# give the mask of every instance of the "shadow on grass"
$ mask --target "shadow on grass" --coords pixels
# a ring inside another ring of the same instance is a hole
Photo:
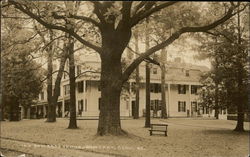
[[[237,132],[233,130],[227,129],[219,129],[217,130],[204,130],[203,132],[206,134],[210,134],[217,135],[215,134],[220,135],[242,135],[249,136],[250,132],[249,130],[245,130],[244,132]]]

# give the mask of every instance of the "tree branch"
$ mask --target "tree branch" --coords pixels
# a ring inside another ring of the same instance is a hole
[[[42,25],[49,29],[53,29],[60,30],[62,31],[70,34],[80,42],[90,48],[98,52],[99,53],[101,53],[101,47],[95,45],[87,41],[80,36],[75,32],[68,29],[64,27],[55,25],[47,22],[43,20],[43,19],[36,15],[28,9],[27,5],[25,9],[23,6],[25,4],[21,4],[16,1],[12,0],[9,0],[9,3],[15,6],[15,8],[19,9],[21,11],[26,14],[33,19],[34,19]]]
[[[99,28],[100,28],[100,23],[99,23],[93,19],[89,17],[84,16],[80,16],[71,14],[70,13],[68,17],[61,15],[59,15],[55,12],[53,12],[52,16],[56,19],[62,19],[71,18],[81,20],[86,22],[90,22],[91,23]]]
[[[139,9],[140,10],[147,2],[148,1],[142,1],[135,7],[133,15],[134,14],[135,15]]]
[[[61,70],[57,70],[53,72],[52,71],[52,75],[59,72]],[[39,81],[43,82],[47,80],[49,78],[47,77],[45,78]],[[64,70],[63,71],[63,72],[68,74],[69,76],[69,72]]]
[[[106,24],[106,23],[104,16],[101,14],[100,9],[102,8],[101,5],[103,5],[99,3],[101,2],[95,1],[91,1],[94,5],[94,11],[93,12],[95,13],[102,24]]]
[[[154,59],[149,57],[149,56],[145,58],[144,61],[150,63],[160,66],[160,63]],[[131,47],[127,46],[127,48],[135,54],[140,55],[139,53],[134,51]]]
[[[172,34],[168,39],[161,43],[149,49],[144,53],[143,53],[131,63],[123,73],[122,79],[125,83],[131,74],[140,63],[146,58],[155,52],[171,44],[183,34],[189,32],[204,32],[214,28],[222,23],[223,23],[236,14],[233,12],[235,8],[234,6],[231,6],[228,11],[226,15],[210,24],[204,26],[196,27],[184,27]]]
[[[122,13],[122,18],[119,23],[117,27],[117,30],[122,30],[124,28],[129,28],[129,24],[131,19],[130,15],[131,16],[130,14],[132,5],[132,1],[123,1],[122,4],[121,15]]]
[[[75,77],[75,79],[81,76],[86,73],[99,73],[100,75],[100,72],[99,71],[95,71],[87,70],[89,71],[85,71],[79,74]]]
[[[214,36],[222,36],[230,42],[233,43],[235,42],[224,34],[220,32],[216,33],[214,33],[210,31],[205,31],[203,32],[211,35]]]
[[[151,10],[146,10],[142,12],[137,13],[137,14],[132,17],[131,27],[135,26],[137,24],[142,20],[148,17],[154,13],[160,11],[162,9],[166,8],[175,4],[176,3],[178,2],[175,1],[169,1],[171,2],[167,2],[154,7],[155,8],[149,9]]]

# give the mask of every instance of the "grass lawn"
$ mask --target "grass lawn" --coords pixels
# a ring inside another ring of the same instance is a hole
[[[72,130],[70,129],[66,129],[68,125],[68,119],[57,119],[57,122],[53,123],[45,123],[45,119],[37,120],[23,120],[19,122],[1,122],[1,148],[13,150],[39,156],[88,156],[120,156],[143,157],[202,157],[246,157],[249,153],[249,123],[245,123],[245,128],[248,132],[240,133],[232,131],[236,125],[236,121],[207,119],[170,118],[166,120],[158,119],[153,119],[151,123],[165,123],[169,124],[168,131],[168,136],[158,135],[149,136],[149,132],[147,128],[144,128],[144,119],[134,120],[122,120],[122,128],[129,133],[128,136],[121,137],[111,136],[106,136],[102,137],[96,136],[96,132],[98,121],[96,120],[78,120],[79,129]],[[4,153],[9,153],[5,151]]]

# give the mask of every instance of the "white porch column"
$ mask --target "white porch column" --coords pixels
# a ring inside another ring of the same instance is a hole
[[[168,115],[166,116],[170,117],[170,100],[171,98],[170,97],[171,93],[170,95],[171,90],[170,87],[171,89],[170,85],[172,84],[168,83],[167,86],[168,84],[168,102],[167,109]]]
[[[66,116],[65,115],[65,101],[63,96],[62,105],[62,117]]]
[[[192,113],[191,108],[192,110],[191,101],[191,85],[189,83],[188,88],[189,86],[189,93],[188,91],[189,97],[188,95],[189,99],[188,98],[189,101],[188,103],[189,113],[190,118],[192,116],[191,113]]]
[[[83,92],[83,104],[82,108],[83,106],[82,111],[82,115],[80,116],[84,116],[85,109],[86,97],[87,88],[86,85],[86,80],[83,80],[84,87],[83,90],[84,94]]]
[[[129,109],[128,113],[129,111],[129,117],[132,116],[131,110],[132,102],[132,97],[131,99],[132,92],[131,87],[132,83],[130,81],[129,83],[129,101],[128,106],[129,104],[128,111]]]

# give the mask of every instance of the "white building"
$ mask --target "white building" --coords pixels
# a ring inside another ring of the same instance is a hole
[[[166,97],[167,113],[168,117],[189,117],[205,115],[211,112],[199,106],[198,94],[201,85],[199,80],[202,73],[209,69],[205,67],[182,63],[179,61],[174,62],[168,62],[166,65]],[[76,106],[77,116],[90,117],[99,117],[99,103],[101,94],[99,88],[99,73],[86,73],[76,78]],[[160,116],[161,112],[161,70],[159,66],[153,65],[151,68],[151,111],[152,116]],[[61,82],[60,93],[56,110],[58,117],[62,117],[69,116],[69,93],[70,89],[69,82],[69,78],[65,72]],[[129,90],[122,93],[120,111],[121,116],[128,117],[132,117],[135,103],[135,93],[132,87],[135,81],[134,79],[129,79]],[[30,115],[31,118],[46,117],[47,107],[47,93],[45,88],[39,96],[39,100],[37,104],[32,106],[27,111],[23,111],[23,115]],[[145,113],[145,97],[146,93],[145,88],[145,63],[141,63],[139,67],[140,75],[140,91],[139,112],[139,116],[143,116]],[[83,65],[76,66],[76,75],[81,73],[88,69],[95,70],[100,69],[100,61],[85,61]],[[66,64],[66,70],[68,70],[67,62]]]

